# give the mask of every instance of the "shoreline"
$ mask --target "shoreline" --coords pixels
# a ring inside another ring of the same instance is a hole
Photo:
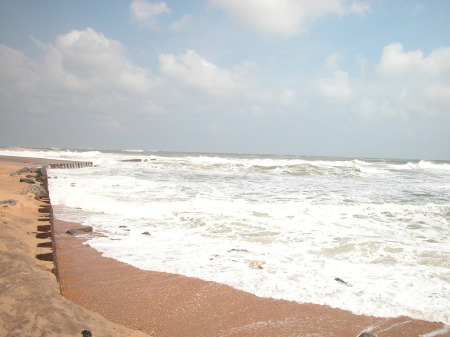
[[[299,303],[258,297],[218,283],[204,281],[179,275],[141,270],[121,262],[103,256],[97,251],[83,243],[93,233],[76,236],[66,235],[65,230],[73,228],[80,228],[78,224],[69,223],[55,219],[53,224],[57,259],[61,290],[64,296],[75,303],[100,314],[113,322],[157,336],[305,336],[328,335],[339,337],[358,336],[364,333],[379,337],[392,336],[448,336],[448,327],[441,323],[417,320],[406,317],[384,318],[357,315],[342,310],[320,305]]]
[[[20,161],[16,163],[5,162],[0,155],[0,299],[0,336],[19,337],[25,336],[32,337],[67,337],[80,336],[83,330],[91,331],[93,337],[117,337],[121,336],[140,337],[149,336],[141,332],[132,330],[107,320],[99,314],[88,310],[77,305],[61,295],[59,284],[53,272],[54,266],[53,261],[52,242],[49,238],[49,232],[50,223],[46,215],[42,210],[46,211],[50,205],[34,198],[34,193],[21,194],[22,190],[29,184],[18,181],[26,175],[14,176],[9,175],[25,166],[37,168],[41,164]]]
[[[443,336],[449,333],[444,331],[445,324],[418,320],[407,317],[385,318],[357,315],[343,310],[321,305],[263,298],[217,283],[169,273],[146,271],[107,257],[84,243],[94,233],[70,236],[64,234],[67,229],[77,228],[77,224],[56,220],[56,234],[58,255],[60,259],[60,281],[63,295],[81,306],[100,313],[110,320],[145,332],[157,336],[171,337],[182,336],[310,336],[358,337],[366,333],[365,337],[373,336],[380,337],[408,337],[421,336],[431,333],[435,336]]]

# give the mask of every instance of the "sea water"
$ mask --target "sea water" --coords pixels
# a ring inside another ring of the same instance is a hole
[[[259,296],[328,305],[361,314],[386,317],[404,315],[420,319],[450,323],[450,162],[435,161],[278,156],[176,153],[137,151],[99,151],[3,149],[0,154],[92,161],[95,166],[81,169],[49,169],[50,195],[56,217],[90,226],[103,235],[91,237],[86,243],[107,256],[146,270],[170,272],[226,284]]]

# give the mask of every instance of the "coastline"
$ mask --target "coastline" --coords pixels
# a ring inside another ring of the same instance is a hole
[[[174,274],[140,270],[134,267],[110,258],[104,257],[97,251],[83,243],[94,233],[77,236],[64,235],[65,231],[71,228],[77,228],[78,224],[56,220],[58,257],[60,265],[60,280],[63,295],[81,306],[100,313],[110,320],[145,332],[157,336],[265,336],[333,336],[338,337],[359,336],[365,333],[378,337],[414,337],[434,333],[428,336],[445,336],[444,324],[411,319],[407,317],[385,318],[358,315],[342,310],[315,304],[303,304],[282,300],[258,297],[222,284]]]
[[[61,288],[65,297],[84,307],[99,313],[111,321],[158,336],[316,336],[320,335],[345,336],[358,336],[365,332],[377,337],[390,336],[441,336],[448,335],[448,331],[439,333],[445,325],[439,323],[416,320],[407,317],[389,318],[381,318],[355,315],[349,312],[320,305],[306,304],[258,297],[224,285],[178,275],[140,270],[115,260],[104,257],[100,253],[83,243],[88,236],[96,233],[71,236],[65,234],[66,229],[76,228],[80,225],[55,220],[54,226]],[[95,332],[92,336],[102,336]],[[133,336],[127,333],[122,336]]]
[[[39,210],[49,206],[39,200],[35,200],[33,194],[21,194],[21,191],[29,184],[19,181],[22,176],[10,176],[10,174],[26,166],[40,168],[41,164],[34,162],[31,157],[24,166],[24,161],[6,163],[0,155],[0,201],[10,200],[17,200],[15,204],[4,203],[0,204],[0,312],[0,335],[9,337],[36,336],[62,337],[80,336],[83,330],[91,331],[92,336],[113,337],[120,336],[141,337],[148,336],[141,332],[132,330],[107,320],[99,314],[81,307],[63,297],[60,292],[60,288],[56,278],[52,271],[54,267],[51,257],[52,255],[51,242],[48,237],[42,238],[50,224],[47,220],[41,222],[43,214]]]

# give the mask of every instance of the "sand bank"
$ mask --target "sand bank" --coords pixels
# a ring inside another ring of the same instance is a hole
[[[107,320],[97,313],[85,309],[77,305],[61,296],[59,285],[52,271],[54,267],[53,262],[45,257],[52,256],[51,243],[48,238],[37,239],[36,235],[51,224],[47,221],[37,221],[44,215],[38,212],[43,203],[35,199],[33,194],[24,195],[19,194],[28,183],[19,183],[19,176],[8,175],[25,165],[6,164],[0,157],[0,201],[11,199],[18,200],[16,204],[0,204],[0,336],[12,337],[17,336],[80,336],[83,330],[91,331],[93,337],[106,336],[148,336],[143,333],[131,330]],[[26,166],[35,166],[38,164],[28,162]],[[42,260],[36,259],[38,255]]]

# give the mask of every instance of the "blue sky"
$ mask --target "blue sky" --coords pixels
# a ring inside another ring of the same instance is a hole
[[[92,148],[105,149],[145,149],[183,151],[411,158],[424,159],[450,159],[450,3],[445,0],[414,1],[410,0],[275,0],[109,1],[41,1],[1,0],[0,5],[0,146]]]

